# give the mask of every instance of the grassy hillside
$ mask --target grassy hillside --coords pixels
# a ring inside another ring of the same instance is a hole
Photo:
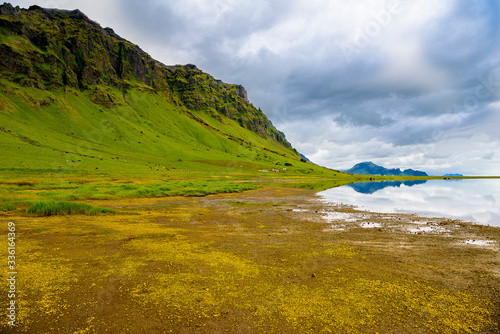
[[[220,192],[232,192],[252,189],[278,178],[298,186],[306,186],[305,178],[335,179],[323,182],[315,187],[348,182],[352,176],[320,167],[303,160],[261,111],[251,104],[243,86],[224,83],[201,71],[193,65],[166,66],[154,60],[137,46],[119,37],[109,28],[103,29],[79,11],[49,10],[34,6],[27,10],[5,4],[0,6],[0,152],[3,158],[0,164],[0,207],[26,206],[38,200],[108,199],[126,197],[147,197],[173,195],[202,195]]]
[[[106,187],[109,197],[120,195],[137,195],[139,188],[128,185],[132,192],[110,190],[117,181],[141,185],[173,183],[172,190],[179,187],[179,182],[200,181],[219,184],[220,191],[226,188],[219,183],[259,177],[264,178],[276,177],[277,173],[270,172],[273,168],[279,170],[281,177],[290,176],[334,174],[329,170],[301,161],[293,151],[270,138],[264,138],[225,116],[214,118],[204,111],[190,112],[176,108],[166,101],[159,93],[147,90],[133,89],[124,94],[113,87],[97,86],[85,91],[81,91],[67,87],[50,91],[21,86],[2,79],[0,97],[2,108],[0,112],[0,153],[4,158],[1,165],[3,183],[8,184],[9,180],[32,181],[42,188],[52,183],[73,181],[94,184],[100,181],[104,197]],[[114,105],[107,107],[92,102],[101,91],[113,97]],[[94,197],[99,196],[99,189],[87,189]],[[157,195],[169,194],[169,191],[159,192],[152,191]],[[86,198],[90,196],[72,196],[68,198]],[[250,188],[249,184],[233,190]],[[192,185],[192,189],[203,187],[199,185]]]
[[[228,84],[216,79],[192,65],[167,66],[153,59],[138,46],[116,35],[111,28],[103,28],[79,11],[66,11],[32,6],[27,10],[5,4],[0,6],[0,70],[2,77],[26,87],[34,87],[47,90],[69,87],[83,91],[94,90],[96,85],[115,88],[124,94],[130,90],[137,89],[154,91],[162,94],[165,99],[178,108],[194,111],[205,111],[217,119],[222,115],[237,121],[241,126],[251,130],[264,138],[271,138],[283,145],[291,148],[281,132],[276,130],[264,114],[249,103],[246,91],[241,85]],[[119,103],[115,96],[102,89],[98,89],[93,95],[92,102],[109,107]]]
[[[224,83],[190,65],[166,66],[154,60],[137,46],[121,38],[109,28],[104,29],[78,11],[49,10],[34,6],[27,10],[5,4],[0,6],[0,123],[1,184],[0,204],[11,204],[14,198],[37,199],[41,198],[62,199],[108,198],[132,196],[157,196],[177,194],[200,195],[208,193],[245,190],[255,188],[255,182],[238,182],[244,180],[309,177],[313,176],[343,178],[345,174],[323,168],[304,161],[261,111],[251,104],[243,86]]]
[[[73,89],[46,91],[33,88],[17,87],[4,81],[1,89],[2,110],[0,115],[2,150],[10,155],[2,167],[17,169],[59,169],[67,172],[100,170],[100,172],[118,174],[139,174],[150,171],[153,167],[191,169],[213,172],[221,170],[213,167],[212,160],[250,160],[261,163],[264,168],[273,163],[299,160],[292,151],[271,140],[262,138],[228,119],[204,121],[209,117],[205,112],[191,113],[180,111],[168,103],[157,93],[135,89],[123,94],[110,87],[97,86],[92,90],[81,92]],[[114,96],[115,107],[107,108],[92,102],[96,91],[102,91]]]

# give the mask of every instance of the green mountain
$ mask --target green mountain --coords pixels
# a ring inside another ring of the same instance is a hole
[[[411,169],[402,170],[398,168],[388,169],[384,167],[375,164],[371,162],[363,162],[358,164],[357,164],[350,169],[346,171],[347,173],[361,175],[373,175],[396,176],[428,176],[427,173]]]
[[[24,174],[28,173],[78,175],[87,174],[139,176],[145,180],[158,175],[172,179],[187,179],[183,173],[190,172],[193,178],[231,175],[236,178],[251,175],[265,176],[264,171],[279,170],[282,175],[321,175],[332,171],[306,162],[262,112],[249,102],[245,89],[240,85],[228,84],[216,79],[192,65],[167,66],[153,59],[136,45],[115,34],[111,28],[103,28],[78,10],[70,11],[41,8],[35,5],[26,10],[3,3],[0,7],[0,152],[3,158],[0,168],[4,172]]]

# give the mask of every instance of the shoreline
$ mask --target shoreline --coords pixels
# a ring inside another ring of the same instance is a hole
[[[346,187],[330,189],[319,193],[331,202],[342,201],[349,204],[353,204],[365,210],[388,213],[414,213],[422,217],[435,218],[445,218],[487,226],[500,227],[500,212],[494,202],[500,197],[498,181],[473,181],[459,180],[462,182],[438,181],[416,181],[420,183],[399,183],[386,185],[363,183]]]
[[[18,232],[19,273],[17,287],[20,294],[19,328],[23,333],[46,329],[94,332],[115,331],[162,333],[169,330],[179,333],[272,333],[276,332],[299,333],[384,333],[403,332],[426,333],[497,333],[500,320],[500,264],[498,247],[500,229],[443,219],[431,219],[409,214],[368,213],[346,205],[325,203],[311,190],[271,186],[240,193],[219,194],[202,197],[172,197],[85,201],[92,204],[117,209],[117,215],[80,216],[25,217],[3,214],[3,218],[15,222]],[[472,240],[494,241],[492,245],[473,244]]]

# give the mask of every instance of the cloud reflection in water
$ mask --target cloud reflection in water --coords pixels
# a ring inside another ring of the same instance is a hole
[[[432,180],[428,181],[414,181],[366,182],[330,189],[319,193],[325,200],[357,206],[361,209],[372,211],[389,213],[393,212],[408,213],[416,213],[423,216],[434,217],[445,217],[470,221],[481,224],[500,227],[500,180],[494,179],[480,180],[443,181]]]

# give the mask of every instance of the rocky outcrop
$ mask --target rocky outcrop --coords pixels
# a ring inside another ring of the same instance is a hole
[[[19,6],[14,7],[10,4],[8,3],[4,3],[4,4],[0,6],[0,15],[11,15],[15,17],[19,17],[21,12],[21,10]]]
[[[0,69],[2,76],[21,85],[45,89],[56,89],[66,86],[82,90],[95,90],[95,85],[112,86],[124,91],[137,87],[160,93],[179,107],[193,112],[202,110],[211,113],[215,117],[221,114],[237,121],[240,125],[257,133],[263,137],[272,138],[286,147],[291,147],[282,133],[276,130],[264,114],[249,102],[246,90],[242,86],[224,83],[203,72],[193,64],[183,65],[167,66],[155,60],[138,46],[120,37],[110,28],[103,28],[79,10],[72,11],[42,8],[38,6],[32,6],[28,9],[21,9],[5,3],[0,6],[0,34],[5,36],[0,44]]]
[[[247,92],[243,86],[239,85],[238,87],[238,91],[237,94],[244,99],[245,102],[249,102]]]

